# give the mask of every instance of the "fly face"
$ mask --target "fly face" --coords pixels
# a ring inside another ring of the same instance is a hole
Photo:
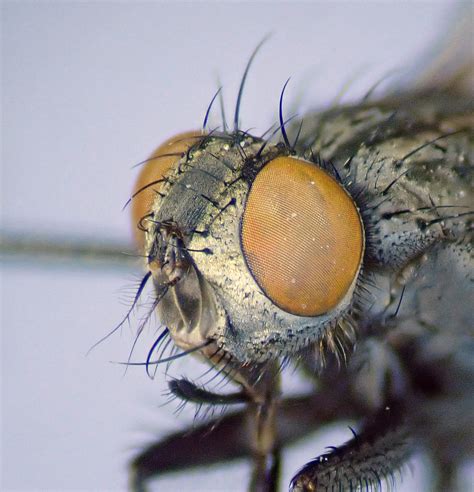
[[[230,135],[206,135],[196,139],[164,176],[151,176],[151,183],[163,180],[150,209],[148,196],[142,196],[146,209],[138,201],[133,211],[144,230],[147,260],[157,291],[168,290],[158,305],[160,316],[178,345],[187,349],[210,342],[228,352],[241,362],[259,362],[296,353],[311,342],[324,340],[325,334],[346,316],[353,301],[364,251],[364,227],[357,205],[338,178],[321,168],[321,164],[296,155],[283,145],[270,145],[264,140],[237,132]],[[174,286],[178,266],[167,257],[170,252],[180,258],[187,267]],[[173,240],[168,231],[171,220],[180,244]],[[148,175],[158,156],[148,163],[143,173]]]

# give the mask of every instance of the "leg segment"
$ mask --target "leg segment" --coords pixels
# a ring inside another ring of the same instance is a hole
[[[332,448],[330,452],[317,458],[303,467],[293,479],[290,486],[291,492],[311,492],[371,490],[382,491],[382,480],[392,482],[394,473],[399,470],[410,457],[412,450],[412,444],[404,423],[402,405],[392,404],[386,406],[365,424],[360,434],[354,433],[354,438],[338,448]]]

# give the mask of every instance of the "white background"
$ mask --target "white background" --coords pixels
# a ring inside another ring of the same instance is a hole
[[[453,9],[453,3],[266,3],[219,3],[55,2],[4,2],[2,8],[2,228],[89,238],[111,238],[126,244],[130,234],[127,213],[121,212],[135,176],[130,166],[146,157],[155,146],[172,134],[199,127],[220,75],[229,115],[247,57],[266,33],[274,33],[257,57],[250,74],[241,112],[242,127],[263,130],[273,122],[282,85],[290,75],[289,101],[300,98],[302,109],[329,103],[348,79],[359,73],[351,93],[353,98],[362,95],[380,76],[392,69],[406,69],[441,34]],[[125,490],[127,481],[126,464],[135,449],[155,438],[182,427],[193,418],[190,410],[176,418],[173,404],[163,407],[164,376],[150,382],[142,368],[129,370],[124,378],[122,368],[107,361],[126,359],[134,331],[125,329],[85,358],[88,347],[114,326],[125,312],[122,289],[135,285],[139,273],[37,264],[33,257],[29,263],[4,266],[2,276],[2,457],[2,490]],[[248,464],[239,462],[229,466],[191,472],[157,481],[158,490],[246,490]],[[314,436],[285,455],[284,484],[309,459],[351,436],[346,426]],[[406,476],[401,491],[427,490],[419,464]],[[173,366],[170,373],[193,375],[203,370],[187,360]]]

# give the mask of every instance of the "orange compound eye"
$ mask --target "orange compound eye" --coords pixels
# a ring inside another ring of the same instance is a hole
[[[132,215],[132,225],[138,246],[142,247],[144,243],[144,232],[140,230],[137,226],[142,217],[150,212],[157,193],[161,188],[162,184],[160,181],[167,173],[174,164],[180,159],[182,154],[198,141],[204,134],[199,131],[191,131],[176,135],[169,139],[159,146],[147,161],[139,175],[132,194],[133,198],[131,203]]]
[[[364,234],[360,215],[353,200],[339,183],[324,171],[309,162],[288,157],[278,157],[267,164],[257,175],[249,192],[241,226],[241,236],[242,248],[249,268],[258,284],[269,298],[282,309],[294,315],[313,316],[324,314],[336,307],[351,287],[360,268],[364,247]]]

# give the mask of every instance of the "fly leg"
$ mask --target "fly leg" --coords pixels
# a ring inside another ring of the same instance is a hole
[[[222,395],[208,391],[187,380],[174,380],[170,382],[171,391],[182,400],[211,405],[242,403],[248,405],[245,409],[219,416],[210,421],[167,436],[143,449],[131,462],[131,488],[135,491],[144,491],[149,480],[171,472],[229,462],[233,460],[245,458],[254,462],[250,487],[256,490],[277,490],[280,450],[304,438],[328,424],[340,421],[360,420],[364,411],[353,398],[346,377],[338,377],[314,393],[285,399],[278,401],[278,377],[272,380],[271,371],[259,378],[258,374],[244,379],[240,371],[239,376],[242,389],[234,393]],[[267,415],[268,407],[273,414]],[[265,449],[272,449],[266,454]]]
[[[462,490],[458,481],[458,473],[457,464],[443,459],[443,458],[434,456],[433,461],[436,471],[432,486],[433,487],[433,491],[438,492],[450,491],[454,492]]]
[[[240,384],[242,388],[240,392],[223,395],[218,395],[195,387],[191,394],[186,395],[187,399],[200,403],[212,404],[247,403],[245,418],[246,423],[247,447],[254,463],[249,488],[250,492],[275,492],[278,488],[281,457],[277,421],[280,393],[280,373],[276,361],[264,365],[250,368],[243,366],[233,373],[233,379]]]
[[[277,366],[273,364],[266,367],[259,383],[254,387],[256,391],[253,400],[248,407],[248,419],[250,430],[250,442],[252,443],[253,469],[249,488],[250,492],[274,492],[278,490],[281,456],[277,424],[277,417],[279,402],[279,394],[280,378]]]
[[[331,447],[329,452],[316,458],[304,466],[293,479],[290,486],[291,492],[311,492],[316,491],[327,492],[335,490],[347,491],[364,490],[382,491],[382,481],[386,481],[389,487],[393,485],[395,473],[400,471],[410,457],[413,450],[413,446],[405,423],[403,405],[399,403],[388,404],[369,419],[362,428],[359,434],[353,431],[354,437],[340,447]]]
[[[199,467],[249,456],[248,444],[245,438],[247,429],[246,412],[239,412],[212,420],[208,423],[190,428],[167,437],[148,446],[133,459],[131,465],[130,488],[136,492],[143,492],[147,490],[147,484],[149,480],[164,474],[192,467]],[[248,402],[248,396],[245,391],[223,394],[214,393],[185,379],[172,379],[169,383],[169,387],[172,394],[184,402],[190,402],[201,405],[205,404],[211,406]]]
[[[280,371],[278,363],[276,361],[260,365],[245,366],[240,365],[230,372],[232,379],[241,385],[241,391],[230,395],[218,395],[208,392],[200,394],[206,399],[200,403],[215,404],[225,404],[237,402],[242,403],[247,403],[246,418],[246,430],[248,446],[253,463],[253,468],[249,488],[250,492],[275,492],[278,488],[281,457],[277,422],[280,400]],[[198,396],[195,390],[193,397]],[[229,363],[232,367],[232,359]]]
[[[250,368],[242,367],[232,373],[232,379],[240,384],[242,390],[226,394],[216,394],[185,379],[174,379],[170,381],[169,386],[172,393],[181,400],[202,405],[216,406],[243,403],[247,405],[246,409],[242,412],[221,417],[204,425],[173,435],[149,447],[134,459],[131,465],[132,471],[130,486],[134,491],[144,491],[148,480],[162,474],[190,467],[201,466],[246,457],[252,458],[253,468],[249,489],[253,492],[272,492],[277,491],[280,467],[280,456],[279,441],[277,437],[277,414],[280,378],[277,364],[269,364],[264,366]],[[294,402],[290,411],[303,411],[305,406]]]

